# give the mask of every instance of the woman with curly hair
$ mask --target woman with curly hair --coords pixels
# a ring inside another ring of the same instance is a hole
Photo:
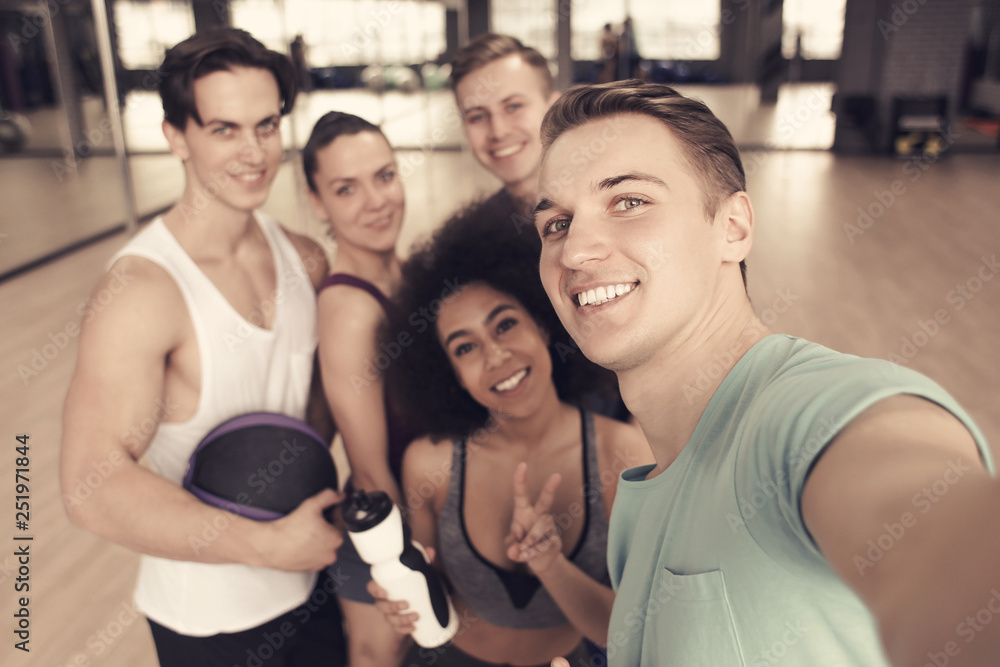
[[[606,571],[607,524],[619,471],[652,457],[641,433],[633,426],[594,415],[576,403],[594,390],[602,372],[585,359],[562,328],[539,282],[536,257],[515,236],[502,233],[503,221],[483,220],[483,210],[458,214],[404,265],[402,283],[381,347],[397,344],[398,358],[388,366],[388,381],[425,437],[410,444],[403,459],[403,486],[413,538],[436,553],[436,563],[449,582],[461,626],[451,643],[435,649],[413,647],[404,665],[546,665],[556,656],[587,657],[582,637],[603,645],[613,598]],[[368,585],[380,608],[400,633],[412,631],[415,614],[406,612],[406,603],[387,600],[384,589]]]

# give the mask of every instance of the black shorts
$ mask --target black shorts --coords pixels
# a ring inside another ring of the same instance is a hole
[[[443,667],[509,667],[509,665],[484,661],[467,654],[450,643],[440,647],[428,649],[413,644],[399,667],[422,667],[426,666]],[[591,654],[583,640],[578,647],[571,653],[564,657],[570,661],[571,667],[590,667],[595,664],[591,660]],[[549,663],[545,663],[543,667],[549,667]]]
[[[340,610],[333,591],[335,585],[325,572],[320,574],[309,598],[303,605],[252,629],[203,637],[195,637],[179,634],[148,618],[161,667],[310,667],[342,667],[347,664],[346,649]]]

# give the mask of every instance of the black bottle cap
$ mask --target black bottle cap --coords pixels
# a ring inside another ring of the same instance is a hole
[[[367,493],[362,490],[355,490],[342,510],[344,521],[349,531],[357,533],[366,531],[380,524],[391,512],[394,506],[392,501],[385,492],[379,491]]]

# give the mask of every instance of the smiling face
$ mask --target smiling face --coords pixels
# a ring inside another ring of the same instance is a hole
[[[438,338],[450,361],[459,383],[477,402],[492,412],[518,417],[526,417],[538,409],[544,399],[556,395],[552,379],[552,363],[548,348],[548,337],[516,299],[483,283],[473,283],[460,291],[455,298],[441,307],[437,322]]]
[[[249,212],[265,203],[280,164],[282,152],[280,129],[281,99],[277,83],[271,71],[256,68],[234,67],[230,70],[213,72],[196,80],[193,85],[194,98],[203,126],[189,118],[183,131],[164,121],[163,129],[173,152],[184,161],[187,179],[186,186],[189,195],[204,197],[209,207],[221,206],[234,211]]]
[[[738,265],[751,247],[752,211],[745,193],[736,193],[721,203],[714,217],[706,213],[704,187],[682,151],[681,145],[661,121],[638,113],[596,119],[564,132],[551,146],[543,163],[536,222],[543,244],[540,265],[541,280],[562,322],[590,360],[620,373],[642,365],[658,355],[699,346],[717,321],[746,300]]]
[[[405,211],[405,194],[398,173],[393,151],[382,134],[370,131],[363,131],[356,134],[342,134],[316,153],[317,169],[313,176],[317,189],[316,193],[310,192],[310,198],[318,217],[329,222],[340,247],[348,246],[376,252],[389,252],[395,248]]]
[[[502,181],[507,189],[517,196],[533,198],[536,191],[541,157],[540,128],[543,117],[559,93],[547,91],[540,74],[518,54],[511,54],[492,61],[462,78],[455,88],[456,99],[462,116],[465,133],[475,156],[480,163]]]

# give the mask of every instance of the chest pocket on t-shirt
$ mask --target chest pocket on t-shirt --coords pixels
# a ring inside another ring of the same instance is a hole
[[[655,664],[688,667],[707,666],[740,666],[745,664],[736,631],[729,602],[727,598],[723,573],[719,570],[696,574],[677,575],[664,567],[657,593],[651,596],[647,619],[647,635],[646,646],[655,646]],[[649,643],[648,629],[655,626],[655,642]],[[665,615],[662,620],[654,621],[659,614]],[[656,609],[654,600],[659,602],[660,610]]]

